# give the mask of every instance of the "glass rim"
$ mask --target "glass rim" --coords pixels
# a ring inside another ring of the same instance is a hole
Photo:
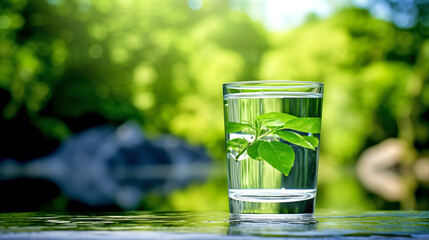
[[[245,81],[225,83],[224,82],[223,87],[226,87],[230,89],[278,89],[297,88],[301,88],[305,87],[314,88],[323,87],[324,85],[323,83],[319,82],[304,81],[290,80],[260,80],[256,81]],[[282,84],[280,85],[269,85],[271,84]]]

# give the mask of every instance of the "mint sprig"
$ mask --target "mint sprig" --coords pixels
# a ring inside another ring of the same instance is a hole
[[[226,126],[226,133],[231,133],[240,132],[244,130],[250,130],[253,134],[250,141],[245,139],[239,138],[232,139],[227,142],[228,151],[233,154],[236,161],[246,153],[252,159],[260,161],[265,161],[288,177],[293,166],[295,158],[295,153],[292,148],[287,144],[279,142],[279,138],[283,139],[289,143],[313,150],[319,145],[319,141],[316,137],[310,136],[303,136],[293,131],[305,132],[314,134],[320,133],[321,119],[305,117],[299,118],[290,114],[275,112],[271,112],[257,116],[254,122],[243,121],[243,123],[232,122],[228,122]],[[263,138],[268,136],[272,136],[273,140],[267,140]]]

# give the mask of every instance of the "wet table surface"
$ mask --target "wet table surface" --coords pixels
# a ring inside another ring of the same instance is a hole
[[[429,211],[385,211],[351,212],[320,210],[315,215],[318,223],[313,224],[268,222],[248,222],[231,220],[228,212],[152,212],[142,211],[91,213],[63,213],[59,212],[51,213],[42,212],[20,213],[0,213],[0,239],[142,239],[266,239],[270,238],[307,239],[429,239]]]

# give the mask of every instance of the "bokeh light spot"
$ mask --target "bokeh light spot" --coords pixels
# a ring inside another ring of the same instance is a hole
[[[47,0],[48,3],[52,5],[59,5],[64,1],[62,0]]]
[[[193,10],[197,10],[201,9],[203,5],[203,1],[201,0],[189,0],[188,2],[189,8],[191,8]]]
[[[116,63],[122,63],[126,62],[129,58],[130,57],[128,51],[120,46],[114,46],[116,47],[110,48],[111,58],[111,60]]]
[[[409,14],[405,14],[407,13],[400,12],[394,16],[394,22],[398,27],[403,28],[410,28],[414,26],[416,24],[415,19]]]
[[[103,53],[103,49],[100,45],[96,44],[92,45],[89,49],[89,53],[90,57],[94,58],[95,59],[99,58],[101,57]]]
[[[50,90],[50,89],[47,84],[40,82],[39,81],[34,87],[32,91],[33,95],[36,99],[43,99],[49,94]]]
[[[142,110],[147,110],[154,106],[155,100],[153,93],[149,92],[142,92],[137,94],[136,94],[133,100],[134,105],[139,109]]]
[[[0,29],[8,29],[11,25],[11,20],[8,16],[2,15],[4,16],[0,16]]]
[[[51,57],[52,63],[52,64],[57,66],[63,64],[67,58],[68,56],[68,52],[65,44],[63,40],[57,39],[52,43],[51,48],[53,52]]]
[[[146,87],[152,84],[157,78],[157,72],[150,66],[143,64],[142,64],[136,68],[134,72],[134,76],[133,81],[138,87]]]
[[[107,32],[104,26],[99,24],[93,24],[93,25],[89,27],[88,32],[90,35],[90,36],[94,38],[94,39],[101,40],[105,39]]]

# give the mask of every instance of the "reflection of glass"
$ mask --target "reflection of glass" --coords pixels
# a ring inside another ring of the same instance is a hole
[[[306,223],[299,224],[295,223],[273,222],[241,222],[231,221],[228,231],[228,235],[246,235],[269,236],[276,236],[280,237],[291,236],[305,236],[312,235],[308,232],[313,230],[315,234],[317,229],[317,224],[304,224]]]
[[[288,81],[256,81],[224,84],[224,106],[226,133],[229,196],[230,211],[234,218],[279,218],[289,221],[313,221],[316,191],[320,130],[320,121],[322,109],[323,84],[319,83]]]

